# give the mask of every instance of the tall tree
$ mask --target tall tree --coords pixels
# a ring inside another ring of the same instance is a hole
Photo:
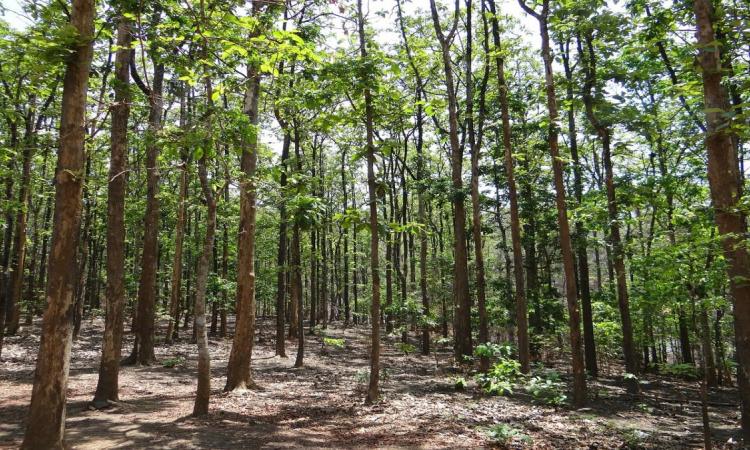
[[[466,357],[472,357],[471,312],[471,300],[469,295],[468,264],[466,225],[466,215],[464,201],[465,194],[463,186],[462,168],[463,162],[463,152],[459,138],[458,107],[451,56],[451,47],[458,28],[460,13],[459,0],[455,0],[453,19],[452,24],[447,34],[443,31],[440,21],[440,16],[435,0],[430,0],[431,13],[434,27],[440,45],[445,82],[446,95],[448,99],[448,115],[449,127],[448,134],[450,147],[451,163],[452,202],[453,206],[454,274],[453,280],[454,320],[454,348],[456,360],[460,362]]]
[[[375,175],[374,115],[373,100],[371,91],[372,73],[373,68],[368,57],[367,41],[365,33],[365,20],[362,8],[362,0],[357,0],[357,18],[361,65],[360,81],[362,84],[365,106],[366,148],[369,215],[370,241],[371,299],[371,308],[370,312],[371,326],[370,373],[365,403],[371,404],[377,401],[379,397],[380,360],[380,279],[379,256],[378,220],[377,211],[378,187]]]
[[[511,227],[511,238],[513,253],[513,264],[515,287],[515,299],[517,338],[517,343],[522,372],[528,373],[530,369],[530,356],[528,330],[528,316],[524,277],[523,272],[523,261],[520,220],[517,189],[515,179],[514,165],[508,96],[508,88],[505,73],[504,60],[501,43],[496,6],[494,0],[486,0],[491,14],[490,18],[495,49],[495,61],[497,74],[498,92],[500,101],[503,138],[504,160],[509,196]]]
[[[734,149],[732,131],[730,125],[730,108],[726,90],[722,84],[723,72],[721,61],[722,49],[716,40],[715,25],[715,11],[710,0],[693,0],[693,7],[697,26],[696,37],[699,54],[698,58],[703,80],[704,109],[706,118],[706,130],[705,143],[708,155],[708,176],[716,223],[721,237],[724,254],[728,262],[729,282],[734,311],[735,342],[739,366],[737,372],[741,405],[742,433],[745,443],[750,443],[750,257],[742,237],[746,232],[746,218],[740,207],[741,191],[738,157]]]
[[[564,182],[563,164],[559,150],[558,139],[558,133],[559,129],[557,103],[553,71],[553,60],[550,47],[549,22],[550,4],[549,0],[543,0],[541,12],[537,12],[528,6],[524,0],[519,0],[519,5],[539,22],[541,38],[541,53],[544,64],[547,105],[549,119],[548,134],[548,140],[552,163],[559,231],[562,254],[567,304],[568,308],[569,332],[571,345],[573,377],[573,404],[580,407],[586,400],[586,382],[583,362],[579,311],[574,258],[567,214],[566,192]]]
[[[117,28],[117,49],[115,59],[114,103],[111,107],[111,143],[108,182],[107,237],[107,296],[104,333],[98,381],[93,403],[96,408],[104,407],[111,401],[117,401],[119,396],[119,370],[122,344],[123,322],[123,312],[125,304],[125,201],[127,181],[128,125],[131,98],[129,70],[132,38],[132,25],[128,16],[131,12],[120,6]]]
[[[23,449],[62,448],[65,425],[65,409],[72,337],[71,319],[75,286],[74,271],[70,269],[70,262],[75,260],[78,244],[77,237],[81,219],[82,178],[85,158],[85,117],[88,82],[93,50],[95,4],[93,0],[73,0],[70,15],[70,24],[77,34],[77,39],[73,40],[63,82],[62,113],[60,124],[60,143],[56,175],[55,206],[51,247],[48,266],[48,280],[46,292],[47,304],[43,319],[42,334],[36,366],[29,416],[22,445]]]

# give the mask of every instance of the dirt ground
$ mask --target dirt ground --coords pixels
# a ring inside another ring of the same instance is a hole
[[[168,347],[159,341],[156,354],[160,364],[148,367],[123,367],[120,378],[120,400],[115,407],[101,411],[88,408],[95,390],[103,324],[100,318],[87,322],[73,348],[68,395],[66,446],[78,449],[124,448],[362,448],[382,447],[463,448],[489,447],[553,449],[648,448],[660,449],[703,448],[699,395],[696,384],[646,377],[641,398],[628,397],[622,385],[607,377],[591,383],[589,407],[578,410],[537,405],[520,389],[510,397],[483,396],[472,381],[464,392],[455,390],[449,349],[441,349],[436,356],[403,355],[393,338],[384,339],[382,401],[372,407],[362,404],[368,371],[367,328],[328,327],[327,336],[344,339],[344,348],[323,347],[320,336],[307,336],[305,368],[292,369],[297,346],[287,340],[288,358],[274,357],[272,321],[262,321],[253,356],[253,374],[259,389],[224,394],[223,390],[231,340],[209,337],[212,362],[211,414],[205,419],[190,418],[195,387],[196,349],[186,338]],[[7,337],[0,368],[0,448],[15,448],[20,444],[31,391],[39,331],[38,324],[17,336]],[[709,407],[714,443],[717,448],[734,448],[739,422],[736,390],[726,388],[710,393]],[[486,429],[504,422],[520,433],[503,444],[492,440]],[[133,337],[128,334],[124,348],[128,350]]]

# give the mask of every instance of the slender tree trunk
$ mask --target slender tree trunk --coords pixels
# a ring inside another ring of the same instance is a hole
[[[369,200],[370,252],[371,288],[371,342],[369,383],[365,403],[371,404],[377,401],[379,397],[380,360],[380,281],[377,203],[377,182],[375,176],[374,116],[373,100],[370,88],[371,77],[364,68],[360,75],[364,89],[367,156],[367,173]],[[362,0],[357,0],[357,16],[360,51],[360,57],[363,64],[367,61],[368,57],[365,33],[365,21],[362,8]]]
[[[177,215],[175,227],[174,250],[172,269],[170,296],[170,304],[169,308],[170,314],[167,331],[165,339],[168,344],[177,338],[178,318],[178,311],[182,289],[183,254],[186,208],[189,177],[188,160],[187,155],[183,154],[181,159],[179,192],[178,196]],[[187,125],[185,118],[187,112],[184,103],[184,94],[181,99],[181,119],[183,127]]]
[[[511,223],[511,238],[513,249],[513,260],[515,287],[515,298],[517,337],[517,342],[522,373],[528,373],[530,369],[530,356],[528,330],[527,305],[524,279],[523,274],[523,259],[517,188],[515,181],[512,147],[509,107],[507,98],[508,90],[504,72],[504,58],[502,57],[500,36],[496,8],[494,0],[487,0],[492,17],[492,31],[495,48],[495,59],[499,90],[503,136],[504,157],[509,196]]]
[[[93,52],[93,28],[95,5],[92,0],[73,0],[70,23],[78,35],[67,61],[63,87],[60,139],[56,177],[55,210],[52,234],[47,291],[47,308],[44,315],[41,340],[36,367],[29,414],[22,449],[62,448],[65,423],[65,405],[69,368],[72,332],[70,319],[73,302],[75,271],[70,270],[70,262],[75,260],[78,243],[77,239],[81,216],[82,181],[85,156],[84,146],[85,132],[84,122],[89,73]]]
[[[216,222],[216,198],[209,183],[206,165],[206,148],[204,153],[200,159],[198,169],[201,186],[207,207],[206,233],[204,238],[202,251],[198,259],[196,279],[195,316],[194,324],[196,332],[196,339],[198,351],[198,379],[196,397],[192,416],[203,416],[208,414],[210,391],[210,357],[207,340],[206,319],[206,292],[210,258],[214,242]],[[210,83],[207,90],[207,98],[211,98]]]
[[[454,348],[456,360],[460,363],[466,357],[473,357],[470,313],[471,307],[471,300],[469,295],[467,255],[466,216],[464,202],[462,171],[463,151],[459,141],[458,108],[454,85],[453,71],[451,57],[451,46],[455,33],[458,18],[459,2],[456,0],[455,5],[454,25],[447,36],[443,32],[440,23],[440,17],[434,0],[430,0],[431,13],[435,30],[441,47],[442,59],[448,102],[449,130],[449,137],[451,152],[451,178],[453,191],[452,200],[454,211],[453,225],[454,233],[454,280],[453,284],[454,314],[454,331],[455,335]]]
[[[562,253],[569,321],[569,328],[572,358],[573,382],[573,404],[578,408],[586,402],[586,381],[584,371],[577,292],[574,257],[567,214],[566,193],[564,183],[563,166],[558,147],[558,115],[556,94],[553,73],[553,61],[550,48],[550,42],[548,26],[549,6],[549,0],[543,0],[542,13],[536,13],[527,6],[523,0],[518,1],[525,11],[536,18],[539,22],[542,41],[541,50],[545,68],[545,83],[549,120],[548,137],[552,160],[553,176],[555,186],[561,249]]]
[[[584,339],[584,353],[587,373],[595,379],[598,375],[598,369],[589,280],[590,276],[588,259],[587,236],[587,231],[583,222],[579,220],[575,224],[575,250],[577,254],[578,284],[581,299]],[[561,52],[566,79],[566,98],[570,106],[567,111],[569,145],[573,164],[574,190],[576,201],[580,207],[583,200],[583,191],[582,168],[579,156],[576,126],[575,120],[573,71],[570,64],[570,38],[564,43],[560,44]]]
[[[115,60],[115,102],[112,106],[111,145],[108,181],[107,242],[107,295],[104,333],[99,374],[93,405],[98,408],[105,406],[111,401],[117,401],[119,388],[119,369],[121,353],[123,328],[123,313],[125,302],[124,272],[125,268],[125,200],[127,183],[128,123],[130,111],[130,87],[129,68],[131,53],[129,48],[132,41],[131,23],[125,16],[128,11],[122,10],[118,19],[117,38],[117,50]]]
[[[596,114],[594,102],[597,100],[592,93],[592,89],[596,87],[597,81],[595,52],[593,46],[591,34],[585,36],[586,52],[578,45],[583,55],[587,54],[585,68],[586,82],[585,80],[583,97],[589,121],[596,130],[602,145],[602,157],[605,173],[605,180],[608,208],[608,217],[614,269],[616,275],[617,295],[622,325],[623,341],[623,350],[625,361],[625,371],[631,374],[638,374],[638,359],[634,344],[632,324],[630,314],[629,297],[624,257],[625,257],[620,232],[620,225],[614,180],[613,167],[611,156],[611,126],[599,120]],[[629,389],[637,391],[638,387],[634,381],[629,384]]]

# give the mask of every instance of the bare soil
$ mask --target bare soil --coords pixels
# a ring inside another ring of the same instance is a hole
[[[77,449],[128,448],[294,448],[298,447],[337,448],[468,448],[485,447],[555,449],[651,448],[656,449],[703,448],[701,414],[697,383],[646,376],[641,397],[629,396],[620,381],[605,377],[590,382],[590,406],[580,410],[536,405],[521,387],[508,397],[482,395],[469,374],[455,373],[449,349],[443,348],[429,357],[400,352],[395,336],[383,340],[382,402],[368,407],[362,403],[368,374],[368,331],[365,326],[345,329],[336,324],[324,332],[330,337],[344,339],[344,348],[322,345],[321,336],[307,335],[305,368],[293,369],[296,344],[287,340],[287,358],[274,357],[273,320],[261,321],[252,364],[257,389],[240,392],[223,392],[231,339],[209,338],[212,361],[211,415],[202,419],[190,418],[196,384],[196,346],[189,342],[189,333],[182,331],[183,340],[167,346],[159,340],[156,354],[160,364],[147,367],[122,367],[120,379],[120,402],[107,410],[95,410],[89,406],[96,385],[103,324],[100,318],[86,321],[81,335],[73,346],[67,408],[66,446]],[[14,448],[20,446],[33,380],[33,372],[39,338],[39,322],[17,336],[7,337],[0,367],[0,448]],[[715,448],[735,448],[739,428],[737,391],[733,388],[723,388],[709,393],[709,411]],[[520,434],[501,443],[490,438],[486,429],[505,422]],[[470,383],[464,391],[454,389],[455,376],[464,376]],[[123,353],[130,348],[133,336],[127,335]]]

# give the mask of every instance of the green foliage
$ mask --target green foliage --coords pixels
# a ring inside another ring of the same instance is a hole
[[[182,356],[178,356],[176,357],[168,358],[162,362],[162,366],[166,368],[174,368],[179,366],[183,366],[185,364],[185,360]]]
[[[345,340],[343,338],[339,338],[323,337],[322,341],[325,346],[333,347],[338,348],[344,348],[345,344]]]
[[[532,444],[532,439],[527,435],[523,433],[518,429],[508,424],[502,423],[491,426],[487,430],[487,434],[490,439],[498,444],[505,445],[509,444],[512,440],[516,439],[520,440],[523,444],[528,445]]]
[[[682,363],[673,364],[666,363],[658,365],[658,370],[660,374],[671,377],[689,380],[697,380],[701,378],[701,376],[699,368],[692,364]]]
[[[508,358],[501,358],[498,362],[493,365],[487,373],[480,373],[475,376],[477,382],[484,392],[493,395],[509,395],[513,393],[513,384],[522,376],[520,363],[514,359]]]
[[[527,392],[531,395],[534,401],[548,405],[555,406],[559,406],[563,404],[567,398],[565,394],[565,385],[561,382],[559,373],[555,371],[547,371],[543,373],[533,375],[528,381],[525,388]]]
[[[465,390],[467,386],[467,382],[465,378],[463,377],[455,377],[454,379],[453,377],[453,382],[455,390],[459,391],[463,391]]]
[[[395,345],[399,350],[401,352],[407,355],[416,351],[416,347],[409,343],[399,342]]]

